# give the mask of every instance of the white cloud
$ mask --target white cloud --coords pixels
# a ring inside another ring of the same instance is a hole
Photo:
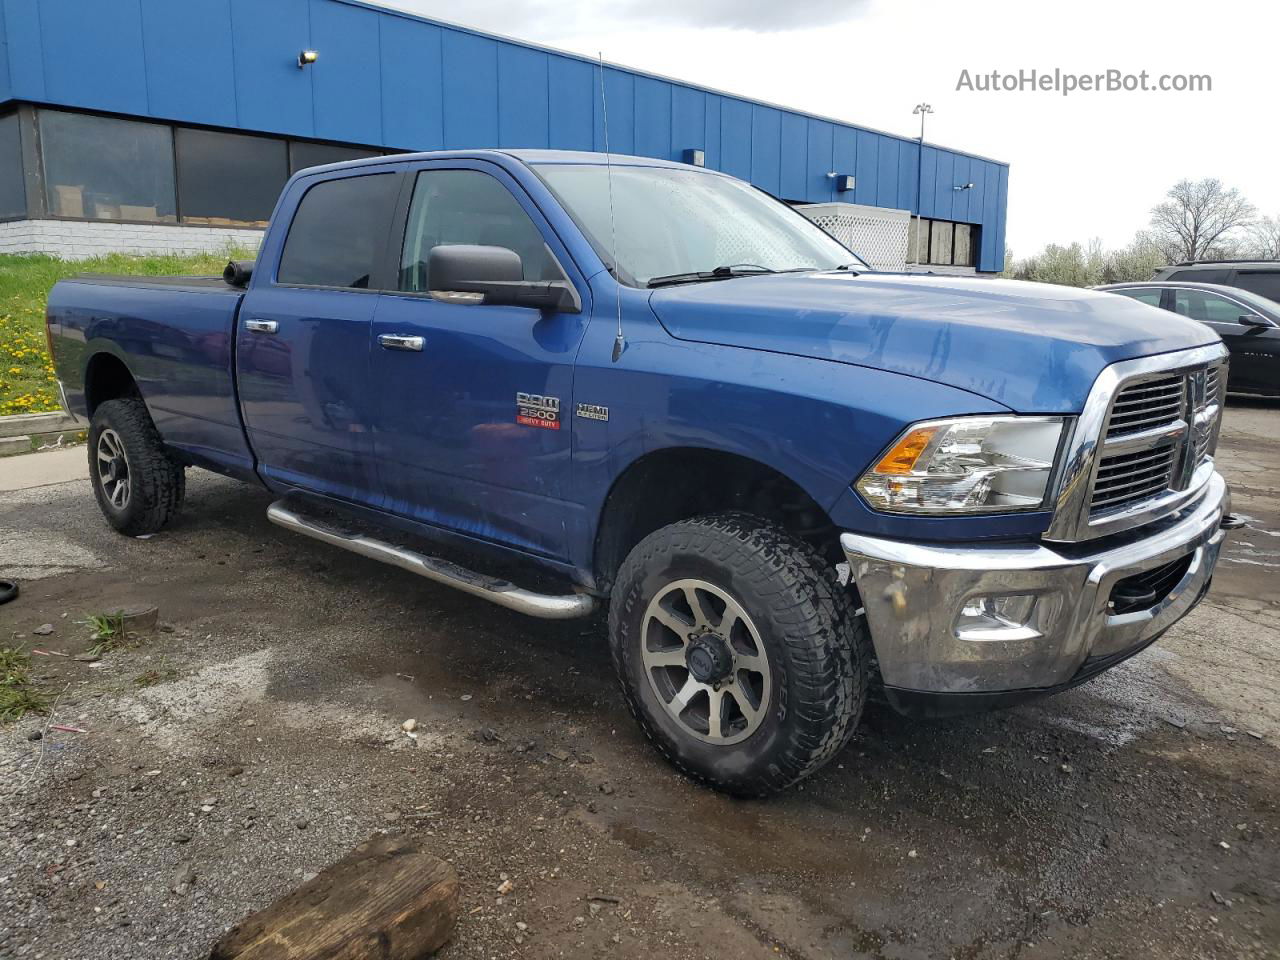
[[[1120,245],[1146,223],[1149,209],[1178,178],[1213,176],[1241,189],[1264,213],[1280,214],[1280,179],[1275,176],[1275,155],[1280,143],[1268,97],[1274,86],[1274,38],[1280,31],[1280,5],[1246,0],[1139,2],[1080,0],[1071,4],[1028,3],[1024,0],[979,0],[963,5],[945,0],[865,0],[861,2],[737,0],[628,0],[609,5],[576,0],[473,0],[465,5],[436,0],[397,0],[396,5],[427,15],[591,56],[602,50],[606,60],[906,135],[918,133],[911,106],[926,99],[935,107],[926,136],[931,141],[1011,163],[1008,242],[1022,255],[1050,242],[1101,237],[1109,244]],[[1109,70],[1212,74],[1211,93],[1107,93],[1085,94],[956,92],[961,69],[980,72],[1055,68],[1082,73]]]

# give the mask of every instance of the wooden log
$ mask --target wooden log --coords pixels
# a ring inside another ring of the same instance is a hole
[[[416,960],[435,952],[449,940],[459,914],[459,880],[451,865],[421,850],[405,837],[377,837],[365,842],[311,880],[234,927],[213,948],[209,960]]]

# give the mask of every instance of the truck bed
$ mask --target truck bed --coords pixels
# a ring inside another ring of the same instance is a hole
[[[88,363],[111,363],[102,353],[118,358],[131,372],[167,444],[196,463],[251,476],[253,463],[236,403],[233,373],[236,324],[243,291],[226,285],[219,277],[158,277],[83,275],[58,282],[49,296],[48,319],[57,375],[64,387],[70,412],[89,417],[96,399],[86,394]]]

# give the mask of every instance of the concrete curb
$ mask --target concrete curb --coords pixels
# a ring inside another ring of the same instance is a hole
[[[21,414],[0,417],[0,439],[23,436],[35,436],[83,429],[73,418],[62,412]]]
[[[24,454],[41,450],[64,448],[82,441],[85,428],[77,424],[73,418],[63,413],[44,413],[40,414],[25,414],[0,417],[0,457]]]

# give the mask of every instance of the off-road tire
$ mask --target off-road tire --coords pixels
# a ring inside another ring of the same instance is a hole
[[[142,399],[132,397],[105,401],[94,412],[88,437],[88,452],[90,476],[96,498],[105,518],[119,532],[133,536],[157,532],[173,519],[180,509],[185,493],[185,471],[183,466],[168,453]],[[123,445],[127,459],[131,489],[128,502],[121,510],[112,505],[105,494],[98,467],[98,448],[101,435],[107,429],[113,430]]]
[[[720,514],[679,522],[660,529],[642,540],[625,559],[612,591],[609,626],[613,659],[627,704],[656,748],[679,770],[699,782],[738,796],[759,797],[784,789],[816,771],[835,756],[853,735],[866,699],[872,654],[864,618],[856,613],[851,590],[840,586],[833,571],[809,545],[777,526],[756,517],[739,514]],[[772,695],[758,728],[743,741],[729,745],[704,742],[681,728],[652,689],[641,661],[642,627],[647,606],[665,585],[693,577],[722,588],[746,611],[759,631],[770,661]]]

